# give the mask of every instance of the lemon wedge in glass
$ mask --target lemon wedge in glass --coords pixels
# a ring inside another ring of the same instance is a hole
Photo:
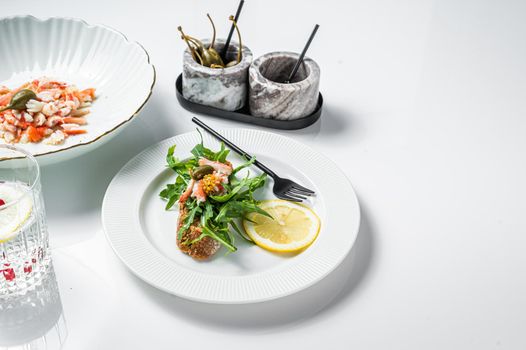
[[[33,203],[31,197],[28,195],[24,195],[28,187],[10,183],[0,183],[0,198],[2,201],[3,205],[0,205],[0,243],[5,242],[15,237],[19,231],[19,230],[30,217],[32,212]]]
[[[265,249],[276,252],[297,252],[309,246],[317,237],[320,230],[320,219],[310,208],[296,203],[282,200],[268,200],[260,202],[259,207],[270,214],[272,218],[256,213],[250,213],[242,223],[248,236],[259,246]]]

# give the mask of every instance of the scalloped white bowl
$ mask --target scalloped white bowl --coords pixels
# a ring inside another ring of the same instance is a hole
[[[48,145],[44,143],[16,145],[35,155],[41,165],[58,162],[79,156],[101,145],[117,134],[141,109],[150,97],[155,81],[155,70],[145,49],[138,43],[129,41],[124,35],[110,28],[99,25],[90,25],[80,19],[64,18],[51,18],[42,20],[31,16],[19,16],[0,19],[0,84],[13,88],[25,82],[42,76],[46,76],[77,85],[81,89],[92,87],[96,89],[96,99],[87,118],[87,133],[70,137],[61,145]],[[0,138],[0,144],[5,142]]]

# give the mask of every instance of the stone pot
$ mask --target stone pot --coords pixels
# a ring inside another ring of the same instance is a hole
[[[249,99],[250,113],[255,116],[274,119],[289,120],[301,118],[307,116],[313,112],[317,105],[319,91],[320,69],[316,62],[311,59],[305,57],[291,83],[284,83],[288,77],[299,56],[298,54],[289,52],[272,52],[259,57],[251,66],[249,70]]]
[[[243,107],[246,102],[248,86],[248,70],[253,58],[252,54],[249,48],[243,46],[241,62],[232,67],[220,69],[206,67],[201,65],[194,60],[188,47],[184,52],[183,57],[183,78],[182,89],[184,98],[193,102],[214,107],[228,111],[234,111]],[[227,56],[227,62],[233,60],[237,57],[238,43],[231,41]],[[224,45],[224,40],[217,39],[214,48],[220,53]],[[203,40],[203,44],[208,45],[210,40]]]

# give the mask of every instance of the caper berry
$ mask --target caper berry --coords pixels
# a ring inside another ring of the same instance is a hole
[[[21,110],[25,109],[26,107],[27,102],[32,99],[36,99],[37,98],[35,93],[31,90],[27,89],[22,89],[13,95],[9,104],[1,109],[0,108],[0,112],[8,109]]]
[[[178,27],[178,31],[181,33],[181,37],[186,43],[194,60],[201,65],[212,68],[217,68],[219,69],[227,67],[231,67],[241,62],[242,54],[242,48],[241,36],[235,20],[233,16],[228,17],[233,23],[237,32],[239,41],[239,48],[236,59],[225,64],[220,54],[216,51],[214,47],[216,35],[216,29],[213,21],[209,14],[206,14],[212,26],[213,32],[212,42],[206,47],[202,42],[197,39],[185,34],[181,26]]]
[[[196,167],[192,173],[192,177],[194,180],[198,180],[202,179],[205,176],[213,173],[214,169],[212,166],[208,165],[204,165],[202,166]]]

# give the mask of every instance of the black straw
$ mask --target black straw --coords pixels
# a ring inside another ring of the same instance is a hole
[[[235,29],[234,23],[232,23],[232,25],[224,46],[221,53],[221,57],[226,60],[226,55],[230,44],[231,38]],[[244,0],[240,0],[234,19],[235,23],[237,24],[244,2]]]
[[[286,83],[290,83],[296,74],[299,67],[303,61],[305,55],[320,25],[316,24],[304,48],[300,55],[291,72],[287,80],[286,79]]]

